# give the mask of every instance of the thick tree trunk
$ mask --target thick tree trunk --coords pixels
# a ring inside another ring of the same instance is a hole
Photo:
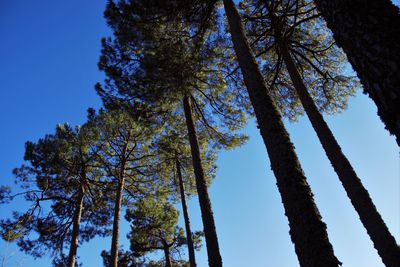
[[[75,210],[74,213],[73,224],[71,240],[67,264],[68,267],[75,267],[76,261],[76,257],[78,245],[78,242],[79,230],[81,218],[83,207],[83,199],[84,195],[83,188],[81,188],[78,197]]]
[[[222,267],[222,259],[220,253],[214,218],[210,200],[207,189],[207,185],[201,160],[199,146],[194,121],[193,122],[192,110],[189,97],[185,96],[183,100],[183,104],[191,151],[197,191],[199,200],[203,224],[207,249],[209,266],[212,267]]]
[[[119,181],[118,185],[117,192],[114,209],[113,231],[112,236],[111,255],[110,264],[111,262],[111,267],[118,267],[118,248],[120,227],[119,223],[120,221],[120,217],[122,202],[122,195],[124,188],[125,178],[124,180],[124,175],[122,175]]]
[[[364,86],[365,91],[378,107],[378,114],[386,126],[390,133],[396,136],[398,145],[400,145],[400,114],[399,110],[400,104],[400,41],[400,20],[399,9],[389,0],[372,1],[366,0],[315,0],[316,5],[326,21],[328,26],[332,31],[336,42],[344,51],[347,55],[349,60]]]
[[[168,267],[172,267],[172,263],[170,255],[170,250],[169,246],[165,244],[164,247],[165,262],[165,266]]]
[[[181,201],[184,218],[186,234],[188,250],[190,267],[196,267],[195,253],[193,241],[192,237],[192,233],[190,225],[190,221],[188,211],[188,207],[187,207],[185,190],[183,180],[182,174],[181,167],[179,160],[176,160],[177,176],[178,176],[180,193],[181,197]]]
[[[362,222],[375,246],[384,263],[388,266],[400,266],[400,250],[396,243],[395,239],[391,234],[369,195],[368,191],[364,187],[348,160],[342,151],[334,136],[322,116],[308,92],[290,54],[287,44],[282,40],[278,40],[279,48],[289,74],[303,106],[320,141],[334,169],[338,176]]]
[[[260,131],[268,152],[271,163],[271,167],[276,177],[284,208],[289,221],[290,233],[301,267],[308,267],[322,266],[327,267],[337,267],[340,263],[334,254],[332,246],[329,241],[325,225],[315,204],[311,190],[307,182],[288,134],[283,124],[280,114],[268,93],[266,85],[244,33],[243,27],[240,16],[232,0],[224,0],[224,5],[236,54],[243,76],[256,116]]]

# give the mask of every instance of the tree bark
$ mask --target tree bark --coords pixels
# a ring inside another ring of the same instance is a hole
[[[124,187],[125,182],[124,175],[121,175],[118,185],[116,199],[114,209],[113,231],[112,236],[111,257],[110,261],[112,267],[118,267],[118,249],[120,226],[119,224],[120,220],[120,216],[122,203],[122,195]]]
[[[399,110],[400,104],[400,41],[400,20],[399,9],[389,0],[372,1],[364,0],[316,0],[315,3],[325,19],[329,28],[332,30],[336,42],[345,52],[353,68],[357,73],[364,87],[365,91],[378,107],[378,114],[386,126],[387,131],[396,136],[398,145],[400,145],[400,114]]]
[[[165,266],[168,267],[172,267],[172,264],[170,254],[170,250],[168,245],[166,244],[164,244],[164,248],[165,262]]]
[[[355,209],[356,210],[374,245],[386,266],[400,266],[400,250],[394,237],[393,237],[375,206],[367,191],[346,157],[341,150],[341,148],[307,90],[291,56],[286,42],[278,37],[279,49],[297,93],[311,123],[330,161]]]
[[[182,174],[181,167],[179,160],[176,160],[177,176],[178,176],[180,193],[181,197],[181,201],[184,218],[186,234],[188,250],[190,267],[196,267],[195,253],[193,241],[192,237],[192,233],[190,224],[190,220],[188,212],[188,207],[187,207],[185,190],[183,180]]]
[[[337,267],[340,263],[334,254],[332,246],[329,241],[325,225],[315,204],[311,190],[307,182],[288,134],[284,126],[280,115],[272,99],[269,95],[265,82],[246,38],[240,16],[232,0],[224,0],[224,6],[227,17],[234,48],[255,113],[262,137],[267,149],[271,163],[271,167],[276,177],[278,188],[280,192],[286,215],[289,221],[290,233],[301,267],[308,267],[322,266],[327,267]]]
[[[71,240],[67,264],[68,267],[75,267],[76,261],[76,257],[78,245],[78,242],[79,230],[81,218],[83,207],[83,200],[84,194],[82,186],[81,186],[77,201],[76,206],[74,213],[73,224]]]
[[[194,122],[192,112],[189,96],[186,95],[183,99],[184,110],[190,145],[197,190],[200,206],[207,249],[209,266],[212,267],[222,267],[222,259],[220,254],[218,241],[212,208],[209,196],[208,194],[206,181],[200,155],[200,151]]]

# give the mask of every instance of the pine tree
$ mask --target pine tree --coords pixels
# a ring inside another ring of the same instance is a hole
[[[53,266],[76,266],[76,254],[78,246],[78,240],[87,241],[97,235],[102,235],[106,233],[110,215],[106,213],[99,213],[97,209],[105,206],[106,200],[101,190],[97,190],[96,184],[102,175],[92,167],[93,155],[97,152],[92,149],[91,145],[98,136],[97,132],[86,125],[79,127],[73,128],[66,124],[57,126],[56,133],[52,135],[47,135],[36,143],[26,142],[26,150],[24,159],[30,163],[14,170],[15,175],[20,186],[23,191],[13,195],[14,197],[22,195],[32,206],[24,213],[14,212],[13,218],[1,221],[1,233],[4,240],[9,241],[17,240],[17,243],[21,250],[32,255],[36,258],[44,256],[49,251],[54,254]],[[68,257],[63,253],[68,244],[69,246]],[[38,235],[32,240],[30,234],[34,232]]]
[[[245,119],[244,110],[236,105],[235,100],[234,88],[228,86],[216,66],[223,63],[220,57],[214,57],[213,54],[222,52],[216,49],[219,38],[215,35],[205,36],[202,43],[191,36],[191,29],[180,23],[166,23],[157,6],[152,6],[146,1],[121,2],[117,5],[111,2],[106,12],[108,22],[114,31],[115,40],[104,40],[102,55],[99,65],[101,69],[105,71],[108,77],[104,86],[97,86],[97,90],[106,105],[119,106],[145,102],[154,109],[163,114],[180,113],[185,117],[192,157],[193,167],[202,215],[210,266],[221,266],[222,264],[211,204],[208,194],[197,134],[199,127],[205,129],[212,139],[219,140],[214,143],[218,146],[234,146],[243,142],[243,137],[225,133],[234,132],[244,125]]]
[[[265,144],[271,161],[271,165],[278,182],[278,186],[289,222],[290,232],[296,251],[301,266],[336,266],[340,264],[333,252],[333,248],[328,239],[325,225],[314,202],[311,191],[307,182],[285,128],[278,110],[272,98],[268,93],[268,89],[246,38],[240,16],[232,0],[224,0],[224,6],[235,51],[258,123]]]
[[[118,266],[118,248],[120,233],[120,225],[121,211],[123,204],[128,205],[130,200],[136,199],[150,193],[154,177],[152,174],[152,159],[154,156],[150,150],[151,139],[156,133],[156,129],[143,124],[139,119],[135,119],[131,116],[123,112],[109,111],[100,110],[98,115],[93,114],[90,122],[92,126],[97,128],[100,134],[99,142],[96,144],[98,151],[96,155],[97,166],[103,170],[106,174],[102,182],[107,182],[108,186],[106,190],[110,193],[111,207],[114,213],[113,218],[113,225],[111,245],[111,266]]]
[[[333,167],[344,187],[363,224],[382,258],[400,257],[400,251],[394,239],[372,201],[367,191],[351,165],[324,119],[320,111],[334,112],[338,109],[329,107],[346,107],[346,97],[354,91],[354,82],[339,71],[344,63],[344,57],[334,43],[315,10],[315,7],[306,1],[253,1],[253,9],[248,12],[253,13],[251,22],[253,30],[251,35],[255,38],[262,38],[267,40],[262,43],[270,45],[269,56],[273,53],[278,54],[267,58],[265,62],[271,58],[278,59],[273,63],[275,70],[271,73],[266,73],[270,78],[266,79],[271,82],[270,87],[275,91],[296,92],[296,96],[289,98],[290,105],[282,105],[284,109],[292,109],[296,102],[301,102]],[[296,114],[296,111],[284,111],[283,114]],[[313,99],[319,103],[327,103],[317,106]],[[261,31],[268,37],[260,36]],[[266,66],[267,71],[273,67]],[[289,102],[285,98],[281,102]],[[311,96],[310,89],[314,92]],[[277,86],[281,88],[272,88]]]
[[[310,263],[328,266],[336,266],[340,263],[333,254],[333,249],[327,237],[326,228],[314,203],[311,193],[278,112],[272,100],[268,95],[266,86],[244,37],[239,16],[235,16],[236,10],[233,2],[225,1],[232,38],[239,62],[255,113],[271,159],[273,169],[278,180],[278,184],[291,227],[291,232],[301,264],[306,265]],[[178,90],[166,83],[174,76],[168,70],[178,73],[182,70],[186,71],[197,63],[204,62],[198,60],[203,54],[197,50],[199,48],[198,44],[207,39],[212,25],[217,25],[214,20],[216,1],[181,1],[177,6],[175,1],[165,1],[165,6],[174,6],[175,16],[184,20],[191,30],[187,33],[183,30],[184,36],[195,36],[194,47],[196,53],[189,53],[197,61],[190,62],[183,60],[186,64],[170,64],[175,63],[174,59],[182,57],[187,50],[182,49],[182,42],[174,42],[173,48],[162,51],[166,40],[176,32],[182,33],[179,19],[175,21],[173,31],[167,32],[163,28],[163,35],[158,39],[164,42],[152,42],[145,46],[140,46],[144,34],[138,34],[128,29],[132,29],[139,24],[134,24],[135,19],[127,19],[121,15],[123,10],[132,12],[132,6],[126,5],[120,5],[121,9],[115,9],[108,14],[125,19],[114,20],[114,35],[120,38],[113,44],[125,48],[118,49],[118,53],[113,53],[108,57],[103,57],[100,66],[104,68],[111,67],[108,72],[110,77],[117,77],[130,72],[125,69],[116,67],[118,63],[127,58],[137,67],[143,65],[143,59],[139,56],[133,57],[137,60],[132,61],[132,57],[126,56],[120,51],[155,51],[144,55],[153,55],[153,61],[149,61],[153,67],[154,73],[164,75],[165,79],[153,79],[148,70],[142,72],[151,80],[163,80],[162,87],[158,87],[160,94],[155,95],[165,100],[165,94],[161,93],[170,92],[171,88],[175,89],[173,93],[168,95],[172,98]],[[208,250],[210,266],[221,266],[222,262],[217,249],[216,234],[208,235],[208,233],[215,233],[212,221],[206,221],[213,216],[204,216],[206,242]],[[188,128],[189,135],[195,133],[190,112],[192,98],[184,94],[184,107]],[[153,32],[154,26],[169,19],[155,12],[147,12],[150,16],[143,20],[151,23],[151,27],[148,32]],[[118,99],[118,93],[129,95],[123,86],[117,93],[106,87],[98,90],[103,97],[107,95],[109,100]],[[138,83],[131,95],[144,97],[153,96],[149,90],[142,91]],[[174,66],[165,69],[159,68],[160,64],[154,64],[155,59],[159,63],[162,57],[168,64]],[[127,36],[133,36],[140,42],[125,43]],[[195,170],[199,157],[197,153],[192,153]],[[180,75],[178,84],[185,84],[186,79],[187,75]],[[118,84],[125,83],[134,84],[131,79],[119,79]],[[197,182],[200,201],[202,189]],[[296,194],[301,201],[291,201]],[[192,148],[196,151],[196,142],[191,142]],[[290,183],[298,183],[296,187],[287,186]],[[105,46],[104,51],[110,52],[110,46]],[[177,11],[182,12],[183,16],[177,16]],[[303,222],[306,217],[309,223]],[[173,53],[179,54],[172,58]],[[176,103],[171,101],[164,101],[168,103]],[[196,28],[197,21],[200,26]]]
[[[296,121],[304,112],[301,102],[285,65],[283,54],[280,50],[287,46],[302,80],[319,111],[328,114],[336,114],[346,109],[348,98],[354,95],[359,86],[358,79],[350,74],[347,69],[346,58],[342,51],[335,45],[333,38],[322,22],[314,6],[306,1],[284,1],[279,0],[269,1],[254,0],[242,2],[240,6],[244,14],[246,30],[251,45],[256,55],[271,95],[276,103],[282,115],[292,121]]]
[[[131,250],[135,253],[146,253],[160,250],[164,252],[164,258],[163,262],[165,267],[180,266],[175,263],[174,254],[178,253],[182,246],[186,244],[186,240],[183,229],[177,226],[179,213],[166,199],[150,197],[148,198],[142,199],[135,203],[134,208],[128,211],[127,216],[127,220],[131,222],[131,231],[128,236],[131,243]],[[194,245],[198,250],[201,243],[199,238],[202,234],[198,232],[194,234]]]
[[[378,114],[385,125],[390,134],[395,135],[398,144],[400,145],[400,114],[398,111],[400,104],[400,78],[398,74],[400,67],[400,45],[398,41],[400,38],[400,15],[399,10],[390,0],[374,1],[353,0],[349,1],[333,1],[315,0],[316,5],[326,21],[328,26],[332,31],[336,42],[344,51],[347,55],[349,60],[364,86],[365,91],[375,103],[378,109]],[[393,264],[393,260],[388,260],[386,264]]]
[[[188,249],[189,261],[191,267],[196,266],[195,254],[195,250],[193,241],[187,204],[187,197],[196,193],[195,184],[195,178],[193,175],[193,166],[191,156],[190,147],[185,129],[185,122],[178,116],[168,120],[169,124],[164,127],[163,135],[156,143],[156,149],[162,166],[160,175],[167,180],[167,184],[170,188],[170,193],[173,199],[177,199],[181,202],[185,226]],[[200,132],[198,136],[202,154],[202,159],[207,185],[211,184],[211,180],[215,177],[216,163],[216,150],[207,148],[209,141],[205,134]]]

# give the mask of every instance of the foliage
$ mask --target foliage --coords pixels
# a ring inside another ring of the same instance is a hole
[[[10,201],[10,199],[11,187],[9,186],[0,186],[0,204],[1,204],[8,203],[6,202]]]
[[[65,257],[64,250],[71,240],[71,231],[75,209],[80,192],[85,192],[83,198],[84,207],[82,217],[84,223],[80,229],[80,240],[87,241],[97,235],[103,235],[107,233],[107,226],[109,222],[109,212],[99,212],[105,201],[104,194],[94,186],[101,173],[91,166],[95,152],[90,144],[98,137],[98,133],[87,126],[72,128],[67,124],[57,125],[55,134],[46,136],[37,142],[27,142],[24,160],[30,163],[14,170],[17,181],[23,191],[12,196],[22,196],[32,205],[24,212],[13,212],[12,219],[1,220],[1,234],[3,239],[7,241],[16,241],[21,250],[36,257],[42,257],[50,252],[55,259],[54,264]]]
[[[359,86],[358,80],[351,75],[344,52],[337,47],[331,34],[311,1],[305,0],[300,1],[294,0],[269,0],[265,1],[253,0],[245,0],[240,5],[245,21],[250,43],[258,56],[263,72],[271,93],[282,114],[294,122],[304,111],[285,67],[278,43],[278,39],[282,38],[287,44],[297,67],[309,92],[320,111],[329,114],[333,114],[346,109],[348,97],[353,95]]]
[[[97,168],[101,169],[104,174],[102,180],[105,185],[104,190],[109,192],[113,204],[118,185],[123,179],[124,187],[124,196],[128,198],[140,198],[143,194],[147,194],[156,178],[154,164],[154,152],[151,148],[152,139],[156,136],[158,130],[150,125],[145,124],[139,120],[134,118],[125,112],[100,110],[98,114],[93,113],[88,123],[99,131],[99,140],[94,144],[97,148],[97,152],[95,158]]]
[[[170,251],[172,258],[176,255],[180,255],[180,250],[187,242],[184,236],[184,230],[177,226],[179,213],[166,199],[160,198],[148,197],[137,202],[132,209],[128,210],[126,218],[131,224],[131,231],[128,236],[131,243],[131,249],[134,255],[141,255],[158,250],[166,250]],[[196,249],[200,249],[202,232],[197,232],[193,235],[194,244]]]
[[[182,115],[181,99],[186,95],[191,98],[198,128],[209,136],[210,144],[219,147],[231,148],[241,144],[247,139],[244,135],[233,134],[244,126],[246,121],[246,115],[235,92],[236,88],[231,84],[227,83],[221,70],[224,66],[223,51],[223,39],[216,30],[205,37],[202,42],[190,35],[193,31],[190,26],[176,20],[167,20],[162,17],[158,18],[156,14],[162,13],[156,6],[150,7],[140,1],[121,1],[117,4],[110,2],[105,13],[108,23],[114,32],[114,39],[109,38],[102,41],[103,48],[98,67],[105,72],[107,77],[103,85],[98,84],[96,88],[105,105],[115,107],[114,103],[118,103],[117,107],[126,106],[135,106],[143,103],[159,114],[163,114],[161,124],[168,123],[168,118]]]
[[[30,205],[25,212],[13,212],[12,218],[0,220],[0,234],[5,241],[16,241],[21,250],[38,258],[51,252],[54,266],[66,266],[65,250],[71,242],[73,220],[79,198],[83,195],[83,208],[79,239],[86,242],[97,235],[104,236],[110,234],[109,227],[119,185],[123,185],[123,204],[127,211],[126,218],[131,223],[131,231],[128,235],[131,251],[119,251],[119,266],[164,266],[166,259],[158,261],[147,258],[155,251],[162,250],[172,258],[175,266],[188,266],[188,262],[179,258],[183,246],[187,244],[183,229],[177,225],[179,213],[173,205],[178,198],[177,167],[182,169],[187,196],[196,194],[193,165],[182,100],[190,99],[202,164],[206,178],[206,186],[210,185],[216,174],[218,150],[232,149],[243,144],[248,137],[241,132],[251,111],[248,98],[243,95],[244,90],[238,67],[217,6],[218,0],[175,1],[141,0],[110,0],[107,5],[105,17],[113,32],[113,38],[103,38],[101,55],[98,66],[106,75],[105,82],[96,84],[96,90],[106,107],[98,112],[89,108],[88,122],[82,126],[72,127],[67,124],[58,125],[54,134],[49,134],[35,142],[27,142],[24,159],[27,163],[13,171],[22,192],[12,194],[11,188],[0,186],[0,204],[11,202],[15,197],[22,196]],[[321,112],[333,114],[346,109],[348,97],[353,95],[359,82],[349,74],[343,52],[339,49],[310,0],[244,0],[240,5],[249,39],[261,66],[271,95],[284,116],[294,121],[304,112],[284,64],[278,43],[281,39],[286,43],[309,92]],[[203,232],[194,232],[193,237],[195,248],[200,249]],[[109,252],[102,251],[104,265],[109,266]]]

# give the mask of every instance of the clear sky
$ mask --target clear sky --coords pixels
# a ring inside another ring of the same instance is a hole
[[[103,80],[103,75],[96,69],[100,46],[100,38],[110,35],[102,15],[106,0],[88,1],[15,0],[11,1],[0,1],[0,149],[0,185],[13,185],[11,170],[23,163],[24,141],[37,139],[52,131],[57,123],[68,122],[73,125],[84,123],[88,106],[100,107],[101,103],[93,88],[95,83]],[[246,145],[233,151],[220,153],[218,175],[210,190],[224,267],[286,267],[299,266],[288,233],[288,225],[263,143],[252,121],[247,128],[251,140]],[[341,115],[326,117],[332,130],[369,192],[396,240],[400,241],[400,181],[399,151],[394,138],[388,134],[376,114],[376,107],[369,98],[360,93],[349,101],[349,109]],[[324,220],[328,226],[329,236],[337,257],[344,263],[343,267],[376,267],[383,266],[322,149],[307,119],[303,117],[298,123],[286,124]],[[0,256],[6,256],[6,267],[25,267],[50,266],[51,261],[47,256],[37,261],[19,252],[15,244],[7,245],[0,240]],[[98,238],[79,247],[78,254],[85,267],[102,267],[101,250],[110,248],[110,238]],[[198,202],[196,198],[190,200],[190,213],[193,230],[201,230],[201,222]],[[17,201],[10,205],[0,206],[0,218],[6,218],[12,210],[23,207],[23,201]],[[206,252],[203,248],[197,255],[199,267],[207,266]],[[124,223],[121,237],[126,249],[128,245],[125,236],[129,227]]]

